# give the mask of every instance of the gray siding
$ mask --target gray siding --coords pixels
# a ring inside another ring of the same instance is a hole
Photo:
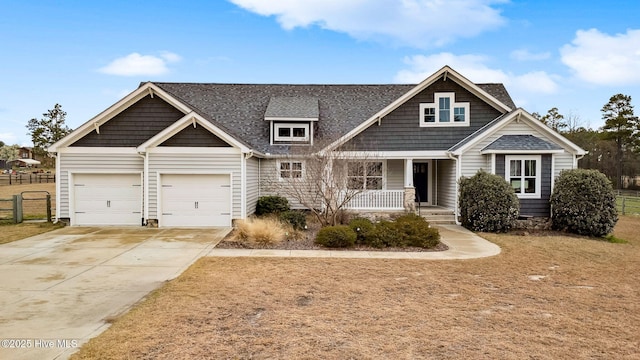
[[[430,150],[443,150],[451,147],[489,122],[500,116],[500,112],[453,81],[439,80],[383,118],[380,125],[374,124],[345,144],[345,148],[352,150],[387,151]],[[456,102],[470,102],[470,126],[466,127],[420,127],[419,103],[433,103],[435,92],[454,92]]]
[[[436,193],[435,195],[437,203],[436,205],[451,209],[455,209],[456,195],[456,168],[454,160],[435,160],[435,167],[437,172],[436,177]]]
[[[291,208],[296,209],[304,209],[307,208],[291,196],[292,191],[287,189],[294,185],[288,180],[283,180],[279,179],[278,168],[278,160],[272,159],[262,159],[260,165],[260,196],[277,195],[286,197],[289,201]],[[300,190],[303,196],[307,196],[310,203],[314,203],[317,194],[314,189],[316,182],[309,180],[318,175],[314,169],[309,169],[306,161],[303,160],[303,179],[299,179],[295,181],[296,189]],[[314,204],[317,208],[321,206],[321,201]],[[290,161],[295,159],[286,159]]]
[[[114,117],[99,128],[99,134],[94,130],[70,146],[99,147],[135,147],[140,145],[184,116],[182,112],[172,106],[157,96],[152,98],[148,95]]]
[[[149,193],[148,206],[149,210],[148,219],[158,219],[158,173],[188,174],[201,173],[231,173],[232,189],[232,218],[237,219],[242,217],[241,210],[241,176],[240,153],[237,154],[217,154],[213,153],[209,154],[204,153],[192,154],[188,153],[170,154],[152,153],[148,154],[149,158],[149,171],[148,175],[149,185]]]
[[[90,173],[142,173],[144,166],[143,158],[137,154],[115,154],[111,153],[107,154],[76,153],[60,153],[57,158],[60,163],[60,172],[59,176],[60,186],[60,207],[59,212],[61,218],[70,218],[69,208],[70,194],[70,174],[75,172]]]
[[[520,199],[520,216],[535,216],[546,217],[550,216],[550,203],[552,171],[551,166],[551,155],[547,154],[542,155],[541,170],[541,197],[538,199]],[[505,155],[496,155],[496,174],[505,177]]]
[[[404,160],[400,159],[387,160],[386,189],[389,190],[404,190]]]
[[[177,147],[232,147],[227,143],[218,137],[210,132],[202,126],[196,126],[195,128],[191,125],[189,125],[170,138],[163,142],[160,146]]]
[[[246,161],[246,187],[245,191],[246,195],[246,216],[253,214],[255,211],[256,204],[259,196],[259,181],[260,159],[256,158],[251,158]]]

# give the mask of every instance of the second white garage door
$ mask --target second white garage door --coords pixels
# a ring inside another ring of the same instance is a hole
[[[161,216],[160,227],[190,227],[213,226],[231,226],[231,188],[230,175],[192,174],[162,174],[161,179]]]

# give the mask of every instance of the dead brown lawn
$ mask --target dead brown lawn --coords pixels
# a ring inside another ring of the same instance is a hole
[[[85,345],[73,359],[104,359],[281,358],[312,359],[374,358],[497,359],[640,359],[640,238],[638,217],[621,217],[614,234],[630,243],[616,244],[575,237],[544,237],[483,234],[503,248],[501,255],[484,259],[452,261],[244,258],[203,258],[181,276],[149,296],[147,300],[119,319],[105,332]]]
[[[47,191],[51,194],[52,210],[53,217],[55,214],[55,183],[38,183],[34,184],[10,185],[0,185],[0,199],[11,199],[13,195],[19,194],[25,191]],[[44,198],[46,194],[44,193],[28,193],[23,195],[23,214],[25,219],[34,218],[42,218],[46,217],[46,200],[29,200],[27,199]],[[0,214],[0,218],[9,218],[12,216],[10,212],[1,211]],[[0,202],[0,208],[11,208],[11,203],[7,202]]]
[[[58,225],[43,223],[30,223],[14,224],[0,220],[0,244],[8,243],[14,241],[19,240],[53,230],[62,227]],[[0,199],[10,199],[14,195],[20,194],[25,191],[48,191],[52,196],[52,214],[55,214],[55,183],[39,183],[37,184],[7,185],[0,186]],[[27,200],[23,202],[23,214],[25,219],[34,218],[46,218],[46,200]],[[0,219],[11,219],[12,215],[12,211],[0,211]],[[30,199],[43,197],[44,193],[24,194],[25,198]],[[11,202],[0,202],[0,208],[4,209],[8,209],[12,207]]]
[[[26,223],[16,224],[0,223],[0,244],[3,244],[23,239],[63,227],[63,224],[54,224],[44,222],[46,223]]]

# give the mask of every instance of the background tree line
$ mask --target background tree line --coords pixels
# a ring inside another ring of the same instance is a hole
[[[640,189],[640,181],[636,181],[636,176],[640,175],[640,120],[635,115],[630,95],[616,94],[610,98],[609,102],[602,107],[601,112],[604,125],[596,130],[582,126],[579,117],[570,114],[565,116],[559,112],[558,108],[554,107],[544,115],[533,113],[532,115],[548,126],[557,131],[588,152],[578,163],[580,168],[595,169],[603,173],[612,181],[615,188]]]

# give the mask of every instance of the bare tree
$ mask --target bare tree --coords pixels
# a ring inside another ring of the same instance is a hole
[[[355,151],[335,150],[327,150],[317,146],[298,146],[292,148],[289,155],[284,156],[276,161],[277,174],[267,180],[266,187],[272,192],[288,198],[296,206],[300,206],[310,211],[322,225],[335,225],[339,223],[340,215],[354,198],[366,190],[382,189],[382,169],[381,162],[373,160]]]

